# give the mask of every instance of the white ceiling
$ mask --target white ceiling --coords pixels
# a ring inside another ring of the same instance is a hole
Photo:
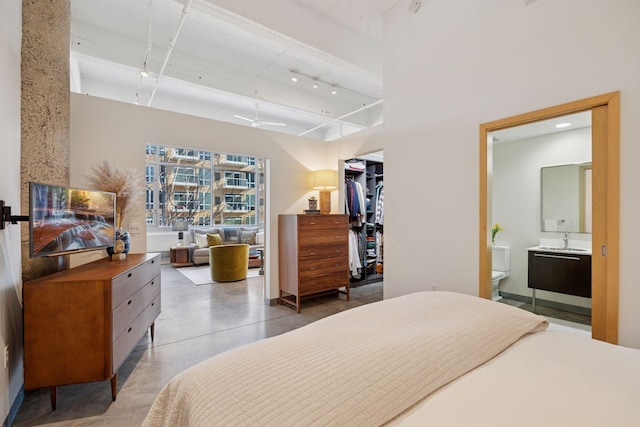
[[[495,143],[502,143],[518,141],[535,137],[578,129],[591,126],[591,111],[581,112],[562,116],[504,129],[489,133],[493,137]],[[562,123],[570,123],[568,127],[557,128],[556,125]]]
[[[257,103],[261,121],[284,122],[286,126],[260,126],[266,129],[327,141],[382,123],[382,15],[399,0],[71,0],[71,88],[75,92],[245,125],[253,123],[233,116],[255,117]],[[299,72],[297,83],[292,82],[290,69]],[[140,75],[146,60],[147,78]],[[312,88],[313,78],[317,79],[318,88]]]

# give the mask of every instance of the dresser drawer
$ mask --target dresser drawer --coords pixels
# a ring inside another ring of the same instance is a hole
[[[161,310],[160,302],[162,297],[158,294],[144,309],[141,304],[136,316],[131,323],[127,324],[114,340],[113,344],[112,359],[114,373],[144,335],[146,331],[154,322]],[[139,301],[142,301],[142,292],[140,292],[133,297],[139,297]]]
[[[348,221],[347,216],[343,215],[336,216],[318,215],[310,215],[306,216],[298,216],[298,223],[299,229],[312,230],[335,229],[348,229]]]
[[[329,230],[327,231],[316,232],[308,231],[301,231],[299,234],[299,243],[300,247],[317,245],[340,244],[348,244],[348,232],[345,230]]]
[[[348,258],[330,258],[328,259],[316,260],[312,261],[302,262],[299,263],[299,277],[301,278],[321,274],[326,274],[334,272],[342,272],[346,276],[346,272],[348,269]]]
[[[112,340],[115,340],[133,321],[142,311],[144,306],[143,303],[143,296],[142,291],[140,291],[130,297],[113,310],[112,315]]]
[[[161,277],[162,276],[158,275],[145,285],[142,291],[142,307],[145,307],[160,294],[161,290]]]
[[[311,276],[312,277],[301,278],[299,282],[299,295],[305,295],[312,294],[328,290],[335,289],[349,285],[349,280],[348,275],[345,271],[327,274]]]
[[[344,257],[348,259],[348,246],[344,244],[335,244],[333,245],[311,246],[304,246],[300,248],[299,253],[300,261],[314,260],[316,259],[337,258]]]
[[[146,306],[142,314],[142,322],[146,327],[150,327],[154,323],[156,318],[157,318],[161,311],[161,296],[159,295],[147,306]]]
[[[115,373],[120,366],[128,356],[142,336],[146,330],[147,326],[143,322],[143,316],[139,315],[115,340],[113,343],[112,360],[112,373]]]
[[[160,262],[158,256],[136,267],[117,276],[112,279],[112,307],[117,307],[128,298],[139,290],[156,276],[160,274]]]

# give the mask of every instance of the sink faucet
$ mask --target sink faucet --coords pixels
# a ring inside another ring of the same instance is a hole
[[[568,233],[564,233],[563,242],[563,249],[567,249],[568,247]]]

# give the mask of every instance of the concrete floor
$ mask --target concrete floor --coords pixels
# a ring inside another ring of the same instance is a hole
[[[343,297],[330,296],[304,301],[300,315],[285,306],[268,306],[264,305],[263,282],[261,277],[228,284],[195,285],[170,266],[164,265],[162,269],[162,311],[156,322],[154,343],[150,341],[149,334],[145,335],[118,372],[118,400],[111,402],[110,381],[58,387],[57,410],[51,411],[48,389],[27,392],[13,425],[17,427],[38,425],[61,426],[140,426],[155,397],[168,381],[181,371],[209,357],[238,346],[289,331],[343,310],[382,299],[382,282],[352,288],[350,302]]]

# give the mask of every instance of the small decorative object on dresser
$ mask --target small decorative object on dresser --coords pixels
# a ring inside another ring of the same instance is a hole
[[[111,257],[112,260],[121,260],[125,259],[130,250],[130,236],[129,232],[125,230],[120,227],[115,232],[115,243],[113,247],[107,248],[107,252]]]
[[[279,215],[279,280],[280,288],[279,303],[288,305],[300,312],[300,301],[303,297],[322,294],[344,292],[348,301],[350,296],[349,277],[348,219],[347,215]]]
[[[317,199],[314,197],[310,197],[312,198],[308,199],[309,205],[309,211],[313,211],[318,210],[317,207]]]
[[[321,213],[317,206],[318,200],[314,197],[310,197],[312,198],[308,199],[309,205],[309,209],[305,210],[304,213],[307,214],[319,214]]]

